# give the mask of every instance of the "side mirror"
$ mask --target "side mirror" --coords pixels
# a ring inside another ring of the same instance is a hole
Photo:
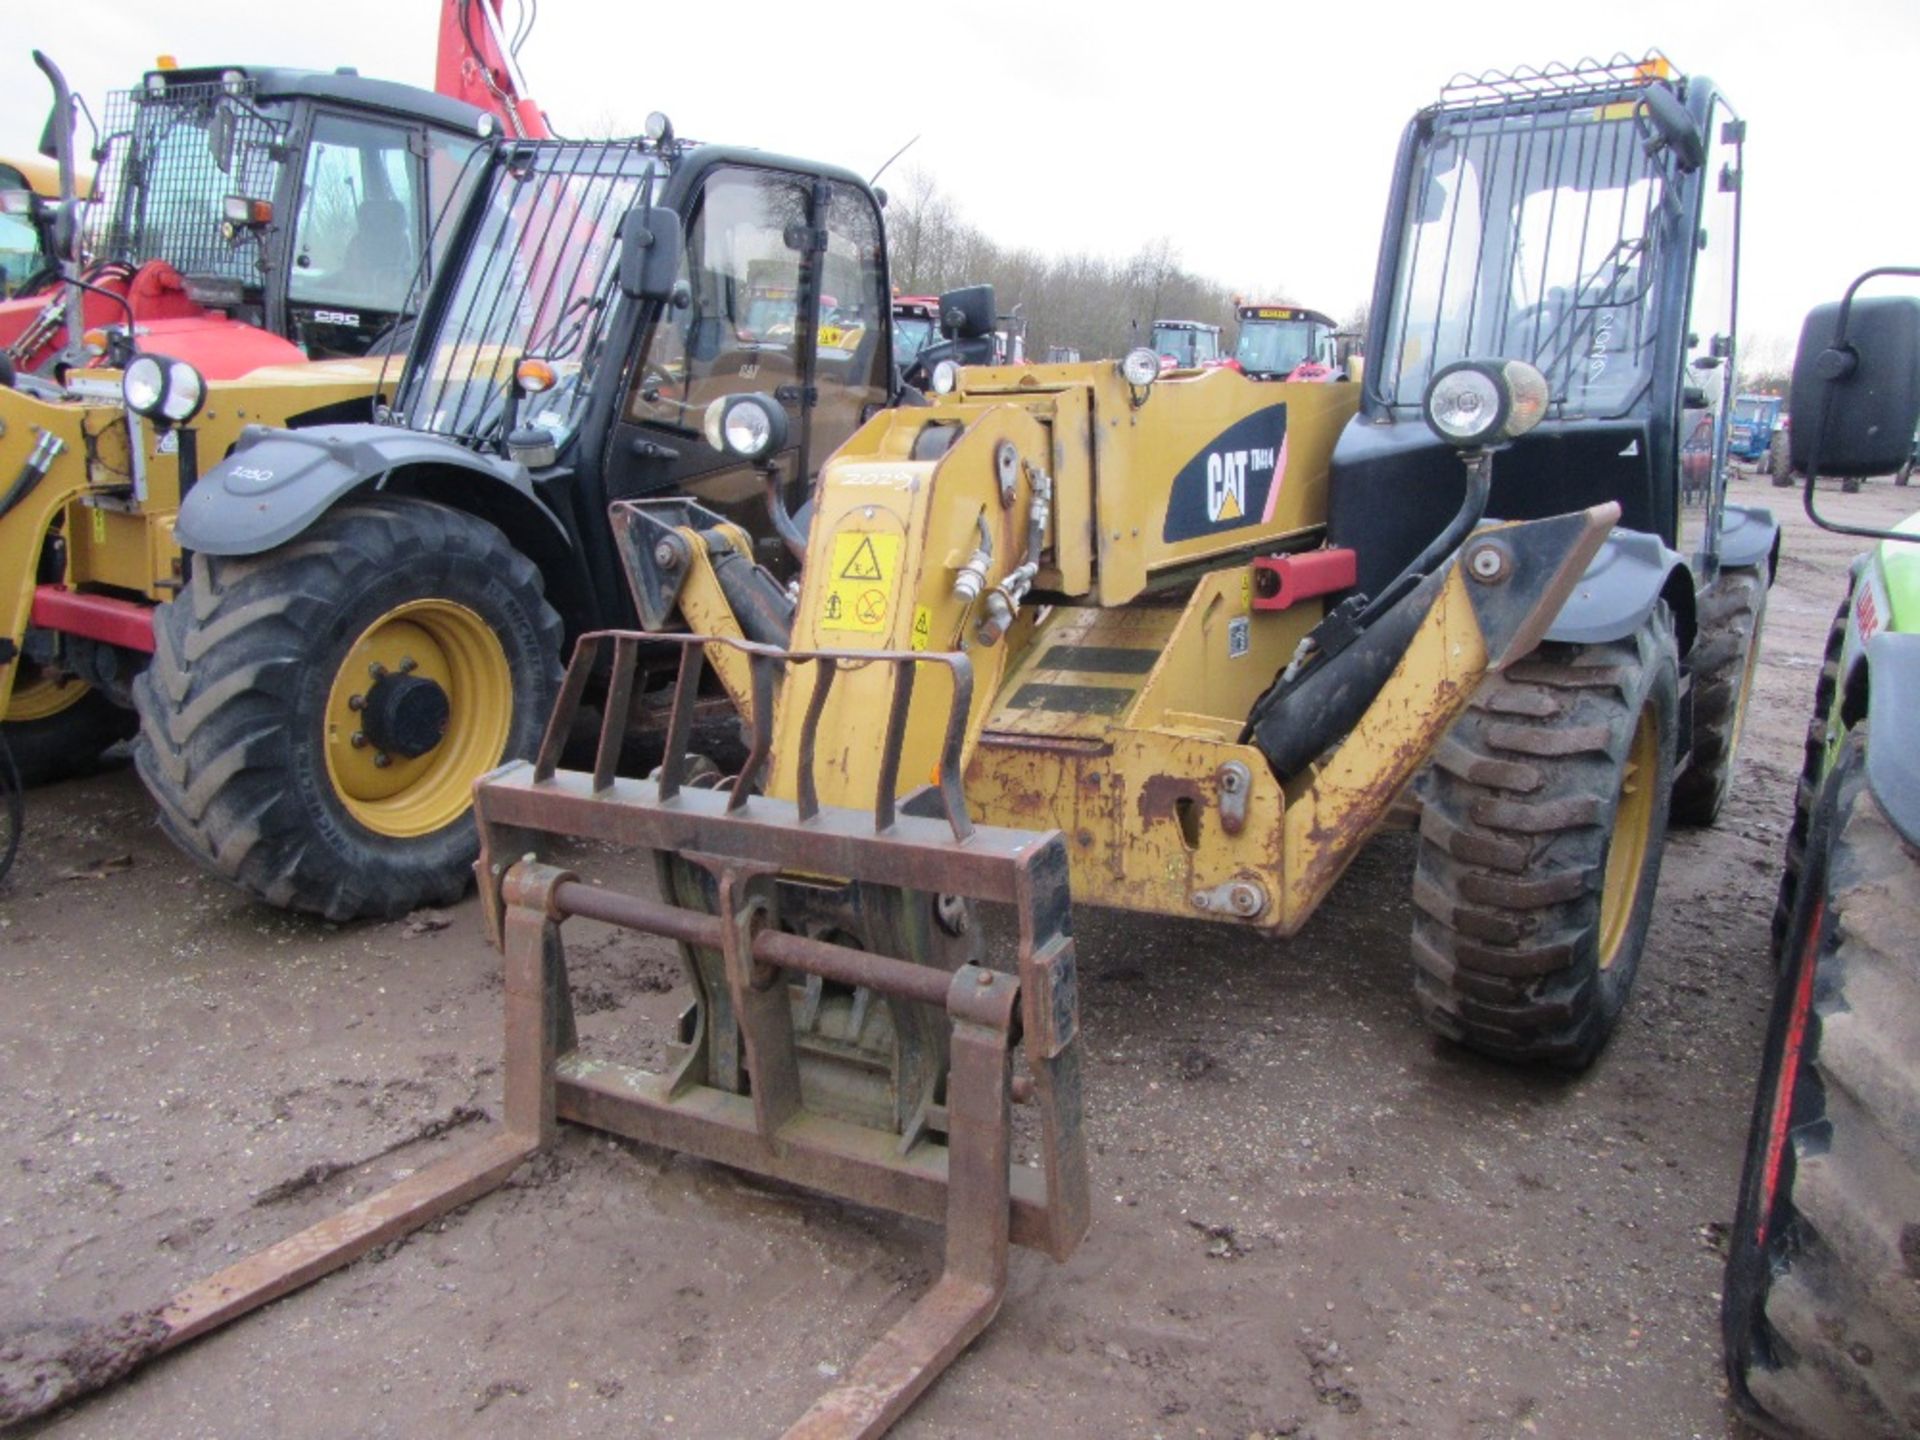
[[[943,293],[939,300],[941,332],[943,336],[962,340],[992,335],[996,327],[997,309],[992,285],[975,285]]]
[[[1841,303],[1821,305],[1809,313],[1802,330],[1793,372],[1790,397],[1792,463],[1795,470],[1808,474],[1816,452],[1822,476],[1873,476],[1897,471],[1908,456],[1920,413],[1920,296],[1885,296],[1853,300],[1843,336],[1839,333]]]
[[[685,249],[681,218],[671,207],[653,206],[629,210],[620,223],[619,287],[624,295],[633,300],[670,300],[672,296]]]
[[[1655,137],[1649,144],[1649,154],[1663,147],[1672,151],[1680,171],[1690,173],[1699,169],[1704,162],[1706,150],[1705,139],[1684,104],[1672,90],[1662,82],[1647,87],[1642,93],[1642,100]]]

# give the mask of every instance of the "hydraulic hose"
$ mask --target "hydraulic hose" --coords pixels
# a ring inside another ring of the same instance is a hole
[[[765,499],[767,512],[776,533],[796,560],[805,562],[808,539],[795,522],[785,503],[784,482],[777,468],[769,467],[765,474]]]
[[[33,491],[49,472],[54,461],[65,448],[65,442],[51,432],[41,428],[38,440],[23,463],[20,471],[4,495],[0,495],[0,520],[7,515]]]
[[[1483,519],[1490,492],[1491,456],[1483,450],[1464,457],[1468,482],[1460,507],[1445,527],[1381,592],[1354,615],[1347,607],[1337,607],[1303,642],[1290,665],[1253,706],[1241,738],[1261,750],[1278,778],[1288,779],[1350,730],[1385,685],[1441,588],[1440,567]]]

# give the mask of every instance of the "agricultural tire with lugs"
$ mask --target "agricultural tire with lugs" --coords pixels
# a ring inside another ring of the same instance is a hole
[[[154,660],[135,686],[141,724],[135,759],[170,835],[202,864],[276,906],[317,912],[331,919],[398,915],[424,903],[449,903],[465,891],[478,847],[470,796],[474,779],[508,759],[532,755],[557,691],[562,625],[544,599],[540,572],[494,525],[436,503],[382,498],[341,505],[285,547],[250,557],[195,556],[189,587],[156,615]]]
[[[1598,1055],[1625,1005],[1649,926],[1667,825],[1677,713],[1678,657],[1671,615],[1660,602],[1635,634],[1617,642],[1581,645],[1551,642],[1486,682],[1438,750],[1423,782],[1413,938],[1417,996],[1430,1026],[1469,1048],[1505,1060],[1583,1069]]]
[[[1673,824],[1704,827],[1714,823],[1730,787],[1733,766],[1756,673],[1768,590],[1768,577],[1758,568],[1725,569],[1699,598],[1698,635],[1689,659],[1693,680],[1693,718],[1691,760],[1675,780],[1671,808]]]
[[[1813,814],[1797,899],[1765,1045],[1723,1292],[1725,1360],[1735,1403],[1767,1432],[1819,1440],[1913,1440],[1920,1435],[1920,898],[1920,852],[1903,840],[1865,783],[1863,726],[1843,742]]]

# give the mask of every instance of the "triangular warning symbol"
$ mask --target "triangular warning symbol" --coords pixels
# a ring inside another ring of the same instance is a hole
[[[1243,518],[1244,513],[1236,492],[1229,486],[1222,496],[1218,521]]]
[[[871,536],[864,537],[840,573],[840,578],[846,579],[878,581],[884,578]]]

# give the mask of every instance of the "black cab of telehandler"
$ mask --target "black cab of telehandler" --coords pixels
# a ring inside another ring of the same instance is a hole
[[[1579,1065],[1594,1055],[1623,1003],[1648,922],[1666,823],[1711,823],[1727,792],[1779,538],[1770,511],[1726,502],[1727,446],[1735,382],[1736,276],[1745,126],[1709,80],[1682,75],[1660,54],[1457,78],[1407,126],[1399,150],[1372,300],[1361,402],[1332,459],[1329,540],[1359,555],[1358,590],[1378,594],[1472,496],[1451,446],[1505,412],[1500,366],[1524,361],[1546,379],[1545,418],[1501,450],[1485,492],[1484,516],[1528,520],[1614,500],[1620,525],[1534,654],[1479,698],[1422,784],[1422,872],[1415,954],[1429,1019],[1445,1033],[1493,1054]],[[1683,444],[1707,421],[1711,454],[1697,512],[1682,510]]]
[[[168,682],[143,686],[141,768],[177,840],[219,872],[274,902],[333,914],[395,913],[466,887],[475,842],[469,815],[474,778],[531,750],[552,707],[564,645],[582,633],[635,620],[607,516],[612,503],[685,494],[753,534],[754,560],[790,573],[806,491],[819,464],[873,414],[906,394],[892,356],[888,263],[877,192],[853,172],[751,149],[683,142],[657,113],[642,137],[599,142],[501,140],[473,151],[452,186],[466,201],[441,213],[429,247],[441,264],[416,276],[417,312],[404,353],[389,354],[375,422],[282,430],[251,426],[183,499],[175,535],[192,557],[191,601],[163,607],[157,626]],[[194,697],[226,667],[255,676],[268,650],[320,678],[296,696],[245,689],[274,709],[264,758],[233,777],[231,803],[188,794],[197,761],[235,743],[246,705],[197,706]],[[298,596],[319,608],[297,627],[220,627],[228,566],[263,596]],[[750,459],[708,441],[722,427],[758,426]],[[990,290],[956,322],[992,331]],[[346,561],[308,575],[320,538]],[[770,605],[787,604],[776,581],[757,586]],[[271,825],[244,818],[260,804],[273,804]],[[200,650],[190,674],[172,659]],[[753,394],[766,405],[717,405]],[[403,555],[464,556],[414,564]]]

